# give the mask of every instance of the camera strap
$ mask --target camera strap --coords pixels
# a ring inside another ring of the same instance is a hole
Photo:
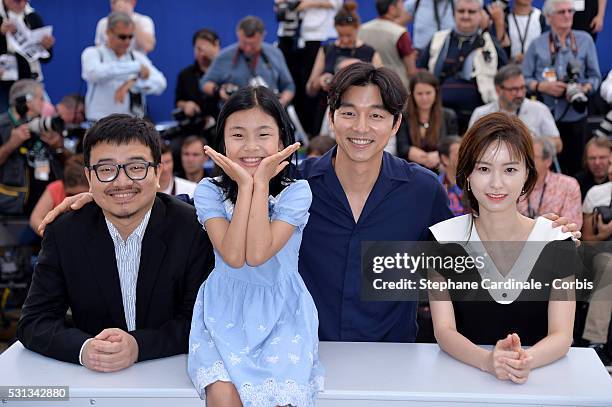
[[[515,13],[511,14],[513,18],[514,22],[521,45],[521,54],[525,54],[525,45],[527,37],[532,16],[534,12],[535,11],[531,10],[528,17],[524,32],[522,34]]]
[[[541,207],[545,193],[547,184],[545,183],[544,182],[537,209],[532,208],[530,199],[531,197],[531,193],[530,195],[527,199],[528,209],[528,216],[533,219],[535,219],[535,217],[539,216],[541,208]]]
[[[130,110],[133,115],[138,118],[144,118],[146,114],[146,108],[144,99],[142,93],[138,92],[139,93],[128,91],[129,97]],[[132,51],[129,52],[132,61],[137,62]]]
[[[558,39],[554,38],[552,30],[549,33],[549,48],[551,56],[551,64],[554,68],[556,65],[556,60],[558,53],[561,48],[561,45]],[[575,58],[577,58],[578,52],[578,48],[576,40],[573,31],[569,31],[570,44],[570,48]]]

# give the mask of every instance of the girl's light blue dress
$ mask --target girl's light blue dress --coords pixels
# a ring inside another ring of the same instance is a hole
[[[199,290],[194,309],[189,343],[188,372],[201,398],[205,398],[205,387],[216,381],[231,381],[237,389],[244,406],[313,406],[317,392],[323,389],[323,370],[318,358],[318,316],[314,302],[298,272],[298,256],[303,230],[307,222],[312,195],[307,181],[300,180],[290,184],[276,197],[269,197],[270,220],[281,220],[297,227],[286,244],[276,255],[260,266],[252,267],[245,264],[240,270],[228,266],[215,250],[215,268]],[[209,219],[219,216],[231,221],[234,205],[224,199],[222,190],[206,178],[198,186],[195,192],[195,203],[199,221],[203,224]]]

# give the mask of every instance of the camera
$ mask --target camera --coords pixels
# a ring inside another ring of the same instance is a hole
[[[289,0],[277,4],[275,8],[277,22],[289,22],[294,20],[296,18],[291,16],[291,12],[295,11],[300,4],[300,0]]]
[[[236,92],[239,90],[239,86],[238,86],[234,84],[227,84],[223,85],[223,88],[228,97],[230,97]]]
[[[582,89],[582,86],[578,82],[580,77],[581,67],[579,63],[575,61],[569,61],[567,67],[567,86],[565,94],[566,99],[579,114],[585,111],[588,103],[588,98]]]
[[[62,135],[66,127],[64,120],[58,116],[51,116],[49,117],[36,117],[27,122],[28,128],[32,133],[39,134],[42,132],[47,132],[54,131]]]
[[[203,129],[205,117],[201,112],[191,117],[187,116],[183,110],[178,107],[171,112],[174,122],[170,122],[169,124],[159,124],[155,126],[157,130],[164,139],[171,139],[175,137],[190,134],[199,134]]]

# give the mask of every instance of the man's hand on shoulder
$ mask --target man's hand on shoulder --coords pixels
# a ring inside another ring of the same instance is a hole
[[[118,328],[105,329],[92,340],[87,343],[83,351],[82,359],[83,365],[92,370],[103,372],[112,372],[121,370],[131,366],[138,360],[139,349],[136,339],[128,333]]]
[[[577,240],[581,238],[582,234],[580,231],[580,229],[576,223],[572,223],[569,219],[564,217],[560,217],[556,214],[552,213],[548,213],[541,216],[543,217],[552,221],[553,221],[552,226],[553,228],[562,227],[561,231],[564,233],[569,231],[572,235],[574,240]]]
[[[38,229],[39,234],[42,236],[44,233],[46,226],[53,222],[58,216],[65,212],[72,210],[78,210],[88,203],[93,201],[93,195],[89,192],[85,192],[70,197],[66,197],[63,201],[46,215],[43,220]]]

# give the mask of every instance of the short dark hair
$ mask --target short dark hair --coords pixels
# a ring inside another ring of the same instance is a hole
[[[196,45],[195,44],[198,39],[202,39],[207,41],[213,44],[218,44],[219,42],[219,37],[217,33],[213,30],[207,28],[203,28],[195,32],[192,38],[192,45]]]
[[[462,138],[457,136],[449,136],[442,138],[438,146],[438,152],[440,156],[444,156],[449,157],[450,153],[451,146],[455,144],[461,144],[462,140]]]
[[[160,136],[152,124],[142,119],[133,117],[125,114],[112,114],[101,119],[92,126],[86,133],[83,143],[84,165],[89,167],[91,151],[94,146],[101,143],[107,143],[117,145],[124,145],[133,142],[138,142],[150,148],[154,164],[159,164],[161,156]]]
[[[59,104],[61,104],[67,107],[68,108],[73,109],[79,106],[80,105],[84,105],[85,100],[84,99],[84,98],[81,94],[77,93],[73,93],[66,95],[60,100]]]
[[[263,34],[265,31],[265,26],[263,22],[259,17],[255,16],[249,15],[240,20],[237,26],[237,30],[241,30],[246,37],[252,37],[258,33]]]
[[[160,156],[168,153],[172,153],[172,148],[170,145],[170,144],[165,143],[163,139],[162,141],[160,138],[160,143],[161,147]]]
[[[505,81],[509,79],[523,74],[522,69],[519,65],[514,64],[506,65],[499,69],[494,78],[494,84],[501,87]]]
[[[381,16],[387,14],[389,7],[394,4],[398,2],[400,0],[376,0],[375,4],[378,15]]]
[[[208,145],[208,144],[204,138],[196,135],[193,135],[186,137],[181,145],[181,149],[197,142],[201,143],[202,147],[204,147]]]
[[[343,95],[351,86],[362,86],[373,85],[378,86],[383,103],[384,108],[394,116],[394,126],[400,118],[408,97],[407,92],[398,75],[391,69],[384,67],[376,68],[371,63],[359,62],[348,66],[336,73],[332,80],[328,94],[328,102],[331,118],[341,104]]]

